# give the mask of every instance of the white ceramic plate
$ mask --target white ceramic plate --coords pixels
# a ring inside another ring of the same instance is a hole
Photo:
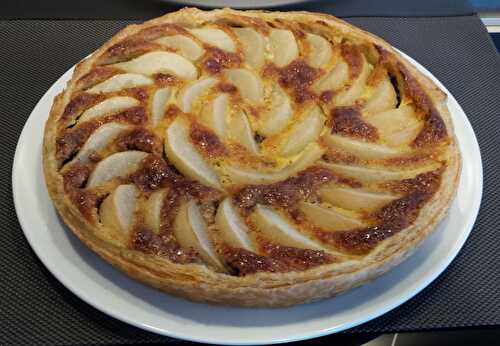
[[[310,304],[283,309],[253,309],[213,306],[191,302],[161,293],[129,278],[115,269],[85,247],[64,225],[57,215],[46,190],[42,169],[42,150],[43,130],[54,96],[62,90],[72,73],[72,69],[64,74],[47,92],[35,107],[23,130],[18,143],[13,168],[13,190],[16,209],[23,230],[34,251],[50,271],[69,289],[83,300],[100,310],[116,318],[149,331],[187,340],[221,344],[265,344],[307,339],[340,331],[355,326],[379,316],[407,301],[430,283],[449,265],[464,243],[472,227],[479,209],[482,191],[482,167],[478,143],[467,117],[452,95],[448,92],[448,105],[451,112],[463,158],[463,170],[458,192],[459,198],[452,203],[449,214],[434,233],[427,239],[414,255],[391,272],[368,284],[332,299]],[[406,56],[409,60],[430,77],[444,90],[444,86],[418,63]]]
[[[312,0],[160,0],[167,3],[176,3],[188,6],[194,6],[214,8],[221,7],[229,7],[237,9],[244,9],[261,8],[276,7],[280,6],[296,4],[306,2]]]

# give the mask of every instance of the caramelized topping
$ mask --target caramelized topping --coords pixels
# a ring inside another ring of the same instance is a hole
[[[346,231],[328,232],[319,230],[315,230],[316,235],[322,240],[333,245],[337,248],[350,253],[361,255],[366,254],[374,248],[382,241],[405,229],[413,223],[417,217],[422,206],[432,197],[431,193],[417,191],[406,196],[389,203],[379,211],[375,213],[374,217],[379,221],[377,225],[365,228]]]
[[[74,189],[83,187],[84,184],[87,180],[90,175],[90,168],[86,166],[79,164],[75,164],[63,174],[63,178],[64,186],[65,190],[68,191]]]
[[[358,47],[350,44],[343,43],[341,46],[341,54],[342,56],[349,66],[349,77],[351,80],[357,77],[361,72],[363,63],[363,59],[362,54]]]
[[[164,234],[158,235],[146,228],[141,228],[135,232],[130,242],[130,247],[135,250],[143,252],[143,253],[167,257],[172,261],[176,263],[191,263],[200,262],[195,252],[182,249],[175,239],[172,234]]]
[[[120,69],[115,68],[107,66],[98,66],[82,77],[80,79],[78,82],[78,90],[89,88],[104,80],[108,79],[113,76],[122,72]]]
[[[314,99],[314,95],[310,88],[313,83],[320,75],[319,70],[312,68],[304,60],[296,60],[285,67],[279,70],[279,80],[281,85],[285,88],[290,89],[297,103],[302,103],[308,100]]]
[[[165,87],[174,85],[178,83],[178,80],[176,76],[171,74],[165,73],[158,73],[154,75],[155,82],[161,87]]]
[[[224,69],[234,68],[240,66],[242,62],[241,58],[238,54],[225,51],[218,48],[212,47],[207,48],[206,58],[203,63],[205,70],[210,74],[216,74],[220,73]]]
[[[155,154],[161,155],[163,150],[163,145],[160,138],[151,131],[144,128],[134,128],[134,129],[118,138],[116,144],[119,151],[136,150],[147,152]]]
[[[259,272],[283,272],[287,271],[286,265],[272,258],[266,256],[262,256],[241,248],[236,248],[226,247],[223,252],[223,256],[228,266],[234,270],[236,275],[243,276]]]
[[[399,181],[394,181],[383,184],[383,186],[388,188],[392,191],[405,194],[417,191],[421,192],[432,193],[436,192],[438,190],[441,183],[441,180],[443,169],[439,169],[424,173],[418,175],[414,178],[410,179],[406,179]]]
[[[397,64],[405,82],[405,90],[415,103],[416,107],[420,110],[424,112],[427,116],[424,126],[420,133],[414,141],[414,145],[417,147],[433,144],[447,137],[447,131],[446,126],[438,111],[436,109],[430,97],[425,92],[417,81],[403,64],[399,63]]]
[[[190,130],[190,138],[193,143],[198,147],[202,149],[209,157],[215,156],[219,156],[227,154],[227,150],[223,143],[221,142],[219,138],[214,132],[198,123],[193,123]]]
[[[298,175],[277,183],[268,185],[251,185],[244,188],[235,194],[233,198],[238,207],[248,209],[254,207],[257,203],[286,207],[296,204],[299,200],[307,198],[314,193],[322,185],[336,178],[333,173],[326,169],[318,167],[311,167]]]
[[[63,179],[64,189],[73,203],[87,220],[91,222],[95,221],[95,211],[98,204],[101,199],[98,195],[93,192],[82,189],[90,174],[90,169],[83,165],[75,164],[63,174]]]
[[[146,192],[153,191],[176,179],[176,175],[173,171],[161,157],[156,155],[148,155],[143,161],[142,167],[132,175],[132,181],[142,190]]]
[[[104,99],[103,95],[95,94],[82,93],[72,99],[67,105],[65,109],[61,118],[63,120],[67,120],[79,116],[84,110],[89,108],[95,105]]]
[[[332,133],[342,134],[350,137],[362,139],[370,141],[374,141],[378,139],[377,129],[373,126],[363,121],[360,111],[354,107],[336,107],[331,111],[332,121]]]
[[[68,159],[79,150],[95,130],[102,125],[113,121],[130,123],[136,125],[140,125],[146,121],[146,114],[143,107],[133,107],[119,113],[103,116],[83,123],[74,127],[65,129],[56,140],[56,159],[64,161]]]
[[[258,272],[278,272],[301,271],[306,270],[321,265],[335,262],[335,258],[323,251],[289,247],[268,243],[264,245],[265,256],[257,254],[247,250],[240,248],[225,247],[223,254],[227,264],[237,273],[235,274],[242,276]]]

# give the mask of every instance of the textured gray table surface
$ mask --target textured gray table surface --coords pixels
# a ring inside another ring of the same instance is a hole
[[[0,140],[2,151],[0,157],[0,223],[2,227],[0,234],[0,345],[77,344],[93,345],[168,342],[172,339],[151,334],[126,325],[99,312],[83,302],[63,287],[44,267],[31,250],[17,221],[11,195],[11,168],[16,142],[26,120],[35,104],[51,84],[65,71],[129,22],[109,20],[34,21],[0,21]],[[385,332],[473,326],[500,325],[500,221],[497,192],[500,185],[498,148],[500,148],[500,59],[479,19],[474,16],[426,18],[346,18],[352,23],[379,35],[417,60],[432,72],[452,92],[467,114],[477,134],[483,155],[485,187],[481,211],[473,231],[464,248],[449,268],[430,286],[410,301],[382,317],[347,332]]]

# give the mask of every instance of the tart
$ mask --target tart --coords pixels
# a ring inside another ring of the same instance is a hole
[[[55,98],[45,129],[43,159],[45,178],[51,198],[65,223],[90,249],[133,278],[171,294],[203,302],[248,306],[286,306],[330,297],[374,279],[405,260],[434,229],[446,213],[456,191],[460,173],[460,155],[444,93],[383,40],[331,16],[317,13],[220,10],[206,11],[188,8],[124,29],[78,65],[64,91]]]

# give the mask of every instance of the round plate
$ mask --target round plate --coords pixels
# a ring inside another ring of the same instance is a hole
[[[35,107],[20,136],[13,165],[13,190],[16,209],[23,230],[32,248],[44,264],[65,286],[82,299],[96,308],[120,320],[150,331],[186,340],[222,344],[265,344],[305,339],[333,333],[361,324],[385,313],[411,298],[436,278],[449,264],[459,251],[469,234],[479,209],[482,191],[482,166],[478,143],[467,117],[452,95],[447,90],[448,104],[463,157],[463,168],[458,194],[462,198],[454,200],[447,216],[432,235],[428,237],[414,255],[390,272],[368,284],[331,299],[284,309],[252,309],[209,305],[191,302],[159,292],[127,277],[86,248],[60,220],[48,195],[42,172],[42,147],[44,126],[54,97],[62,90],[72,74],[72,69],[64,74],[47,92]],[[420,70],[429,76],[445,91],[445,87],[423,67],[405,55]]]
[[[175,3],[187,6],[195,6],[207,8],[230,7],[236,9],[244,9],[277,7],[280,6],[291,5],[311,1],[313,0],[251,0],[253,1],[245,0],[160,0],[167,3]]]

